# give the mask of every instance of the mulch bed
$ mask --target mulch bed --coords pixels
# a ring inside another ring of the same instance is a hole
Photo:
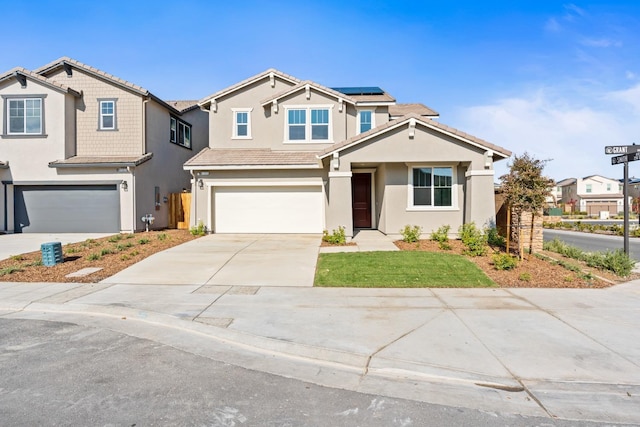
[[[155,253],[197,238],[191,235],[188,230],[162,230],[127,234],[120,234],[99,239],[90,239],[83,242],[63,245],[64,262],[50,267],[41,265],[41,252],[39,251],[18,255],[0,262],[0,282],[61,282],[92,283],[101,281]],[[103,268],[101,270],[83,277],[67,278],[66,275],[89,267]],[[13,268],[18,270],[9,273]]]
[[[555,253],[543,251],[542,254],[580,267],[584,273],[590,273],[595,277],[588,279],[580,274],[548,261],[531,256],[525,255],[525,259],[519,263],[517,267],[512,270],[495,270],[491,256],[498,251],[504,253],[504,249],[490,248],[486,255],[477,257],[465,256],[468,260],[474,263],[500,287],[509,288],[517,287],[528,288],[603,288],[638,278],[640,275],[634,274],[628,277],[620,277],[610,272],[591,268],[579,261],[567,258]],[[437,242],[429,240],[422,240],[416,243],[407,243],[403,241],[394,242],[399,249],[410,251],[422,251],[445,252],[459,254],[463,254],[464,246],[460,240],[450,240],[451,250],[443,250],[439,248]]]

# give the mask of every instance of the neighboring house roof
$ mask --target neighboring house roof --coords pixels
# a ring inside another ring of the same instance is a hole
[[[576,178],[566,178],[556,183],[556,186],[560,186],[559,187],[571,185],[576,183]]]
[[[38,82],[44,85],[59,91],[62,92],[71,94],[75,96],[80,96],[80,92],[77,91],[63,84],[54,81],[24,68],[20,67],[16,67],[0,75],[0,82],[13,78],[19,79],[19,76],[22,76]]]
[[[335,87],[331,89],[349,96],[356,100],[359,103],[382,103],[387,104],[394,103],[396,99],[379,87]]]
[[[185,163],[185,169],[189,169],[197,167],[214,167],[222,168],[226,167],[233,168],[241,167],[270,166],[276,167],[285,166],[305,166],[319,169],[320,165],[316,156],[316,152],[302,151],[276,151],[268,149],[219,149],[205,148],[192,158]]]
[[[166,103],[182,113],[185,113],[194,109],[198,108],[198,100],[178,100],[174,101],[165,101]]]
[[[137,166],[151,159],[153,155],[152,153],[148,153],[141,156],[75,156],[67,159],[54,161],[49,163],[49,167],[54,168],[66,168],[89,167],[124,167]]]
[[[398,118],[410,113],[414,113],[421,116],[425,116],[438,117],[439,113],[423,104],[419,103],[406,103],[400,104],[390,105],[388,109],[391,118]]]
[[[35,73],[46,76],[49,73],[60,68],[65,68],[65,66],[71,66],[82,70],[94,76],[107,81],[126,90],[130,91],[142,96],[149,97],[167,108],[177,114],[181,114],[181,112],[161,99],[154,95],[146,89],[137,85],[93,67],[71,58],[65,56],[58,59],[35,70]]]
[[[319,153],[319,158],[324,158],[335,152],[338,152],[356,145],[391,130],[404,125],[412,120],[427,127],[449,135],[457,139],[486,150],[491,150],[496,154],[503,158],[507,158],[511,155],[510,151],[502,147],[498,146],[466,133],[427,118],[425,118],[414,113],[410,113],[399,119],[391,121],[370,130],[327,148]]]
[[[260,101],[263,106],[294,93],[312,88],[318,91],[331,96],[337,99],[341,99],[354,105],[358,102],[352,97],[332,89],[308,80],[299,83],[279,93]]]
[[[592,179],[596,181],[598,181],[598,180],[594,178],[599,178],[611,181],[619,181],[616,179],[609,178],[601,175],[594,174],[596,175],[590,175],[582,178],[583,182],[585,180]]]
[[[9,168],[9,162],[7,161],[0,161],[0,169],[5,169]]]
[[[290,75],[281,72],[275,69],[271,68],[233,85],[219,91],[202,99],[198,103],[199,106],[205,106],[211,103],[212,101],[227,95],[241,89],[262,79],[273,76],[277,76],[291,83],[296,84],[300,82],[300,80]]]

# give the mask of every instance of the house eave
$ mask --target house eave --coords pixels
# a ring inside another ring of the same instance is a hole
[[[321,164],[302,164],[298,165],[187,165],[183,166],[183,169],[188,171],[205,170],[291,170],[302,169],[306,170],[317,169],[322,169]]]

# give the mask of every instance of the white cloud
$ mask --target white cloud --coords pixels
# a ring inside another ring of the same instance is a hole
[[[561,26],[555,18],[549,18],[546,22],[544,28],[546,30],[550,32],[559,32],[562,28]]]
[[[586,14],[585,10],[579,7],[574,4],[567,4],[563,6],[567,13],[565,14],[564,18],[569,21],[573,21],[576,17],[582,17],[586,15]]]
[[[637,74],[631,71],[626,71],[625,75],[628,80],[635,80],[637,78]]]
[[[591,47],[604,47],[602,48],[611,47],[622,47],[622,42],[605,38],[598,39],[588,38],[582,40],[580,44]]]
[[[599,174],[619,179],[622,175],[622,166],[611,166],[610,158],[604,154],[604,145],[630,145],[640,133],[640,85],[626,91],[612,92],[594,100],[592,105],[571,105],[558,95],[542,89],[522,97],[500,99],[489,104],[469,107],[460,111],[456,125],[468,132],[511,150],[516,154],[530,153],[539,159],[552,159],[545,168],[545,174],[557,180],[569,177],[580,177],[592,174]],[[508,162],[500,162],[496,164],[497,177],[506,172]],[[637,167],[630,168],[630,174],[640,175],[640,162]]]

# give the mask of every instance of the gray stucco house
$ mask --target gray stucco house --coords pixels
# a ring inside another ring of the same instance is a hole
[[[10,232],[128,232],[145,229],[141,217],[148,213],[156,217],[154,227],[166,227],[168,223],[167,195],[190,187],[190,176],[181,166],[197,152],[208,146],[208,114],[198,108],[196,101],[164,102],[144,88],[67,57],[63,57],[33,71],[17,67],[0,75],[0,117],[2,129],[0,137],[0,230]]]
[[[355,87],[329,88],[311,81],[303,81],[271,68],[201,100],[198,105],[209,113],[209,145],[186,162],[183,167],[192,174],[192,225],[201,221],[213,233],[318,233],[344,226],[348,237],[358,229],[375,229],[394,236],[407,224],[422,226],[427,233],[447,223],[455,231],[463,223],[487,224],[495,219],[493,162],[510,157],[508,150],[440,123],[436,112],[421,104],[398,104],[394,98],[378,87]]]

